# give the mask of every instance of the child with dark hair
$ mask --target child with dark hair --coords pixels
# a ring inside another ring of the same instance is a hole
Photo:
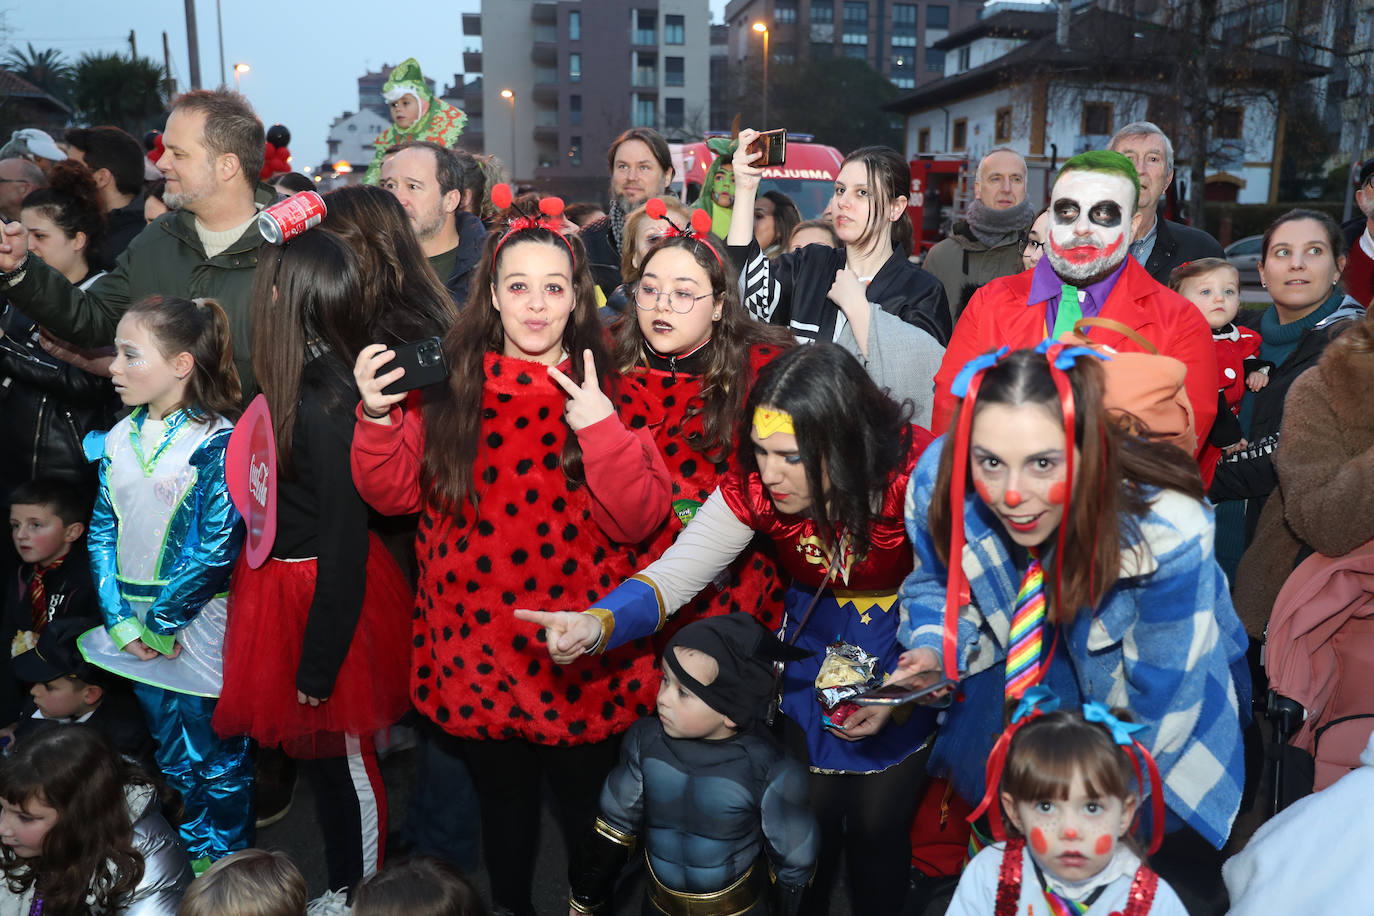
[[[472,886],[453,867],[438,859],[427,857],[415,857],[386,867],[354,890],[350,916],[487,916],[487,907]]]
[[[31,685],[29,701],[21,711],[14,737],[17,747],[49,727],[73,724],[85,724],[102,732],[118,752],[136,761],[151,772],[156,772],[155,747],[143,714],[132,694],[120,680],[81,658],[77,643],[80,634],[100,624],[97,618],[70,617],[55,620],[42,631],[35,647],[15,657],[13,663],[15,676]]]
[[[1130,833],[1143,792],[1135,776],[1139,770],[1157,778],[1152,761],[1134,759],[1136,753],[1146,756],[1131,734],[1142,727],[1129,722],[1125,713],[1090,701],[1079,710],[1059,709],[1059,700],[1045,687],[1028,689],[989,762],[989,797],[998,800],[988,815],[995,820],[999,806],[1012,838],[983,848],[965,868],[947,913],[957,916],[1043,912],[1138,916],[1188,913],[1172,888],[1149,868]]]
[[[657,911],[708,914],[797,913],[820,847],[820,830],[807,804],[806,771],[767,732],[764,722],[773,693],[773,663],[810,654],[787,646],[750,616],[737,613],[691,622],[669,641],[663,655],[664,676],[657,701],[657,716],[640,719],[625,736],[619,765],[609,775],[601,794],[601,812],[572,885],[571,908],[578,913],[600,912],[608,901],[617,876],[640,840],[649,866],[648,897]]]
[[[158,744],[157,760],[166,778],[183,796],[190,815],[181,830],[198,869],[252,842],[252,771],[245,737],[221,739],[212,731],[211,718],[221,687],[222,652],[229,576],[243,539],[243,527],[227,491],[225,453],[241,395],[228,318],[214,300],[150,297],[131,306],[118,323],[112,372],[121,399],[134,410],[108,432],[87,436],[86,451],[98,464],[100,487],[90,527],[89,548],[104,624],[81,636],[81,653],[94,664],[130,680]]]
[[[185,850],[167,818],[175,816],[175,799],[143,771],[120,758],[98,731],[84,726],[50,729],[25,742],[0,767],[0,913],[52,916],[93,913],[132,916],[162,916],[173,913],[192,879]]]

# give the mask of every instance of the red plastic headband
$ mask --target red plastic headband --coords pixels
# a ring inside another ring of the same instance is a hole
[[[516,204],[517,211],[521,214],[508,220],[507,229],[493,251],[493,270],[500,249],[513,234],[536,228],[544,228],[555,234],[567,247],[575,267],[576,257],[569,241],[562,231],[562,216],[565,206],[564,201],[558,197],[549,196],[539,199],[540,216],[534,216],[526,213]],[[515,204],[512,190],[508,184],[502,183],[491,187],[491,202],[501,210],[507,210]]]
[[[703,237],[712,231],[712,218],[706,211],[698,209],[692,211],[689,226],[680,227],[667,217],[667,205],[661,198],[654,197],[645,204],[646,215],[653,219],[665,222],[669,227],[665,232],[666,238],[679,236],[692,239],[708,249],[724,271],[724,265],[720,255],[715,247],[703,241]]]

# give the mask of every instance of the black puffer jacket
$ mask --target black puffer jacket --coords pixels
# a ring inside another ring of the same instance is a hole
[[[0,496],[6,496],[14,487],[37,476],[52,476],[95,488],[93,467],[85,459],[80,442],[87,432],[112,427],[119,405],[110,380],[85,372],[48,354],[39,343],[36,323],[7,303],[0,302],[0,411]]]

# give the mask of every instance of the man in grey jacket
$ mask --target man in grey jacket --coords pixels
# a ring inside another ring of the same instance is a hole
[[[1027,166],[1021,154],[1007,148],[997,148],[986,154],[979,163],[974,184],[974,199],[969,205],[963,218],[955,223],[949,236],[931,249],[922,266],[943,284],[953,317],[956,321],[974,292],[992,279],[1022,272],[1021,254],[1026,234],[1037,213],[1026,199]]]

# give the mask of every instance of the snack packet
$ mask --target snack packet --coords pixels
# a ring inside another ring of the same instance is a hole
[[[827,646],[823,660],[815,680],[816,695],[824,710],[823,724],[828,727],[843,728],[844,721],[860,707],[850,700],[882,682],[882,675],[878,667],[879,658],[854,645],[838,641]]]

